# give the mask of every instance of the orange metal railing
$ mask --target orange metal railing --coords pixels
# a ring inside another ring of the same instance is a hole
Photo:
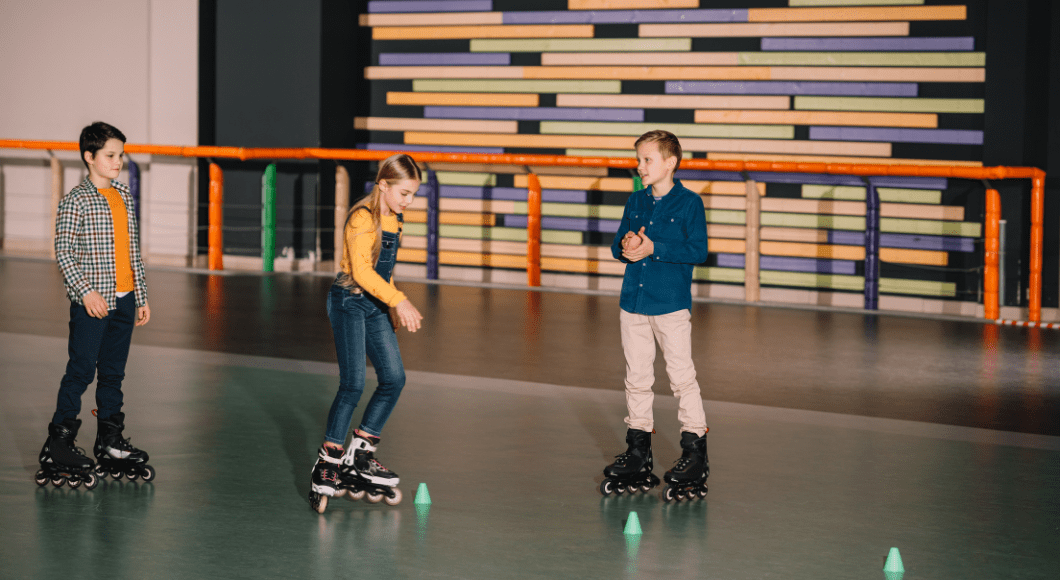
[[[1028,301],[1028,316],[1031,322],[1041,322],[1041,300],[1045,171],[1031,167],[985,167],[818,163],[688,159],[681,162],[683,169],[711,170],[737,172],[777,172],[876,176],[913,176],[959,178],[978,180],[1031,179],[1031,198]],[[256,148],[209,146],[178,146],[127,144],[124,151],[131,153],[200,158],[263,159],[303,159],[369,161],[383,160],[398,151],[309,148]],[[548,166],[636,168],[636,160],[631,158],[583,157],[554,155],[411,152],[411,156],[421,162],[435,162]],[[77,142],[17,140],[0,139],[0,148],[78,151]],[[984,305],[984,310],[996,317],[997,278],[995,274],[990,282],[994,285],[985,292],[993,297],[994,305]],[[988,216],[987,230],[997,227],[998,212]],[[213,172],[211,166],[211,196],[213,192]],[[528,267],[528,278],[534,279]]]

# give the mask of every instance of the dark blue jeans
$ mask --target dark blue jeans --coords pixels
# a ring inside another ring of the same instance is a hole
[[[55,424],[77,417],[81,409],[81,397],[98,372],[95,395],[98,417],[105,418],[121,410],[123,403],[122,385],[136,316],[135,292],[131,292],[117,300],[117,308],[109,311],[103,319],[92,318],[86,311],[83,305],[71,302],[68,346],[69,360],[59,388],[56,410],[52,420]]]
[[[327,302],[327,310],[334,335],[340,373],[339,389],[329,412],[325,437],[328,442],[343,445],[352,422],[353,414],[365,388],[366,356],[376,370],[378,385],[366,407],[359,429],[375,436],[380,436],[382,429],[394,408],[405,384],[405,372],[395,332],[390,322],[386,306],[368,295],[354,293],[337,284],[331,287]]]

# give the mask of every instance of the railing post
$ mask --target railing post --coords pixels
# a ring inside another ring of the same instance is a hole
[[[211,163],[209,167],[209,189],[208,240],[208,266],[210,270],[223,270],[223,173],[220,167],[215,163]]]
[[[527,265],[528,285],[532,287],[539,287],[541,283],[541,211],[542,195],[540,182],[537,175],[533,173],[528,174],[528,208],[527,231]]]
[[[134,203],[134,214],[139,225],[141,222],[140,210],[141,206],[141,173],[139,165],[129,156],[128,161],[129,182],[130,194]]]
[[[985,232],[984,251],[983,296],[984,318],[996,321],[999,317],[999,246],[1000,242],[999,225],[1001,210],[1000,194],[997,189],[989,188],[986,190],[984,234]]]
[[[866,226],[864,238],[865,247],[864,278],[865,282],[864,289],[864,309],[869,310],[878,310],[880,266],[879,258],[880,242],[880,201],[878,192],[875,185],[870,180],[866,185]]]
[[[336,272],[341,271],[341,263],[344,252],[344,240],[345,218],[349,207],[350,193],[350,180],[348,172],[344,166],[336,164],[335,185],[334,244],[334,268]]]
[[[1043,253],[1044,192],[1045,178],[1040,171],[1032,179],[1030,223],[1031,222],[1028,297],[1028,317],[1030,322],[1041,322],[1041,304]]]
[[[52,243],[48,253],[54,260],[55,256],[55,246],[54,241],[58,207],[60,201],[64,194],[64,178],[62,165],[60,160],[49,150],[50,157],[51,181],[51,207]]]
[[[749,178],[746,181],[745,258],[745,301],[750,302],[758,302],[760,298],[760,270],[759,266],[760,224],[760,210],[761,204],[759,192],[754,180]]]
[[[428,168],[427,179],[427,246],[426,269],[427,279],[434,280],[439,279],[439,221],[440,187],[436,172]]]
[[[262,250],[263,272],[274,272],[276,237],[275,233],[276,225],[276,177],[277,169],[276,164],[272,163],[267,166],[262,177]]]

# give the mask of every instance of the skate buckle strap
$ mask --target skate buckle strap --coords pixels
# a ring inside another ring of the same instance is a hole
[[[318,452],[318,457],[325,462],[338,465],[341,464],[344,457],[344,455],[339,457],[333,457],[322,447]]]

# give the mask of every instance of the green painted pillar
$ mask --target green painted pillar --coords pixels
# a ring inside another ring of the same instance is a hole
[[[273,272],[274,268],[276,237],[275,233],[276,225],[276,176],[277,168],[274,163],[267,166],[262,178],[262,255],[264,272]]]

